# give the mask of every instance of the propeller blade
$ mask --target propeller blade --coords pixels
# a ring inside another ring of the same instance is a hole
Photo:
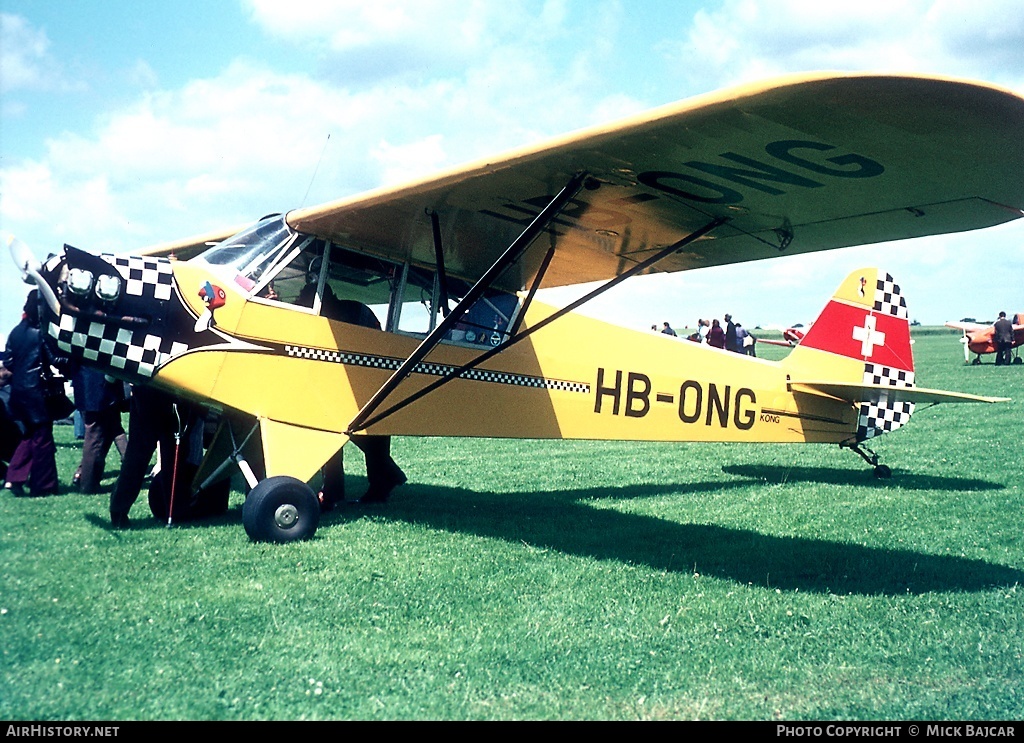
[[[37,273],[42,266],[35,257],[30,248],[22,241],[13,235],[8,235],[7,239],[8,247],[11,256],[22,275],[22,279],[27,283],[33,283],[30,275],[34,272]]]
[[[53,290],[40,273],[42,266],[28,246],[22,241],[13,235],[8,235],[7,239],[9,252],[22,275],[22,280],[28,284],[35,284],[44,300],[54,314],[59,315],[61,311],[59,303]]]

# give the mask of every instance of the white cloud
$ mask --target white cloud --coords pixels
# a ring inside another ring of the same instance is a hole
[[[386,141],[381,141],[370,153],[373,159],[382,165],[382,185],[390,185],[428,175],[440,169],[448,160],[443,146],[444,138],[440,135],[431,135],[421,140],[402,145],[393,145]]]
[[[7,93],[14,90],[43,87],[52,73],[52,61],[48,55],[49,42],[44,32],[35,29],[22,17],[7,13],[0,13],[0,92]]]
[[[989,82],[1020,88],[1024,82],[1024,17],[1016,0],[983,0],[967,3],[944,0],[908,0],[896,3],[886,0],[864,0],[854,3],[833,3],[810,0],[725,0],[718,9],[698,11],[686,38],[674,47],[674,58],[686,63],[687,77],[702,90],[783,73],[807,70],[886,70],[985,78]]]
[[[334,51],[365,50],[372,47],[400,45],[405,48],[428,49],[448,55],[454,51],[464,54],[471,53],[492,40],[513,17],[520,15],[515,4],[484,2],[478,0],[377,0],[371,3],[360,0],[293,0],[285,4],[274,0],[248,0],[252,18],[268,32],[290,39],[320,41]]]
[[[124,249],[234,223],[299,205],[317,170],[309,203],[317,203],[451,165],[571,127],[557,119],[581,119],[586,105],[584,96],[564,96],[554,115],[529,117],[530,124],[548,129],[542,132],[521,122],[524,111],[554,110],[556,91],[520,84],[523,78],[542,77],[524,56],[513,62],[519,75],[514,85],[491,68],[478,69],[460,86],[442,80],[422,85],[384,83],[354,92],[305,75],[277,73],[253,61],[238,60],[217,76],[191,81],[179,89],[147,92],[129,105],[105,112],[92,131],[64,132],[46,142],[46,152],[39,162],[8,162],[1,172],[3,192],[18,195],[3,202],[4,220],[15,224],[20,231],[44,235],[47,242],[57,239],[58,226],[66,239],[84,245],[103,243],[106,249]],[[617,98],[615,106],[626,107],[629,103]]]
[[[51,43],[45,32],[32,26],[24,17],[9,13],[0,13],[0,94],[30,91],[53,92],[57,91],[82,90],[83,86],[65,78],[61,65],[51,52]],[[4,101],[5,113],[10,114],[9,101]]]

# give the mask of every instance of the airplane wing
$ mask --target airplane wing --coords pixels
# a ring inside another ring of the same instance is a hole
[[[945,327],[960,330],[967,333],[973,333],[984,330],[990,330],[994,327],[992,323],[987,324],[966,322],[957,322],[952,321],[944,323]],[[1024,324],[1015,324],[1011,326],[1016,333],[1024,329]]]
[[[947,327],[954,329],[960,330],[966,333],[973,333],[985,329],[991,328],[992,324],[984,324],[972,322],[967,322],[951,321],[944,324]]]
[[[825,381],[792,381],[791,386],[794,392],[807,392],[813,394],[822,394],[853,403],[878,402],[884,399],[890,402],[935,403],[987,403],[1008,402],[1010,398],[988,397],[916,387],[897,387],[888,385],[854,384]]]
[[[1024,97],[989,85],[929,77],[859,74],[798,75],[702,96],[395,187],[383,188],[287,214],[293,228],[382,256],[433,266],[435,259],[432,219],[436,219],[448,272],[468,279],[478,278],[575,173],[586,172],[591,179],[537,242],[557,247],[543,286],[556,286],[609,279],[719,217],[729,222],[660,262],[653,270],[679,271],[834,248],[987,227],[1021,217],[1024,209]],[[499,282],[506,289],[522,289],[536,272],[543,251],[532,251]]]

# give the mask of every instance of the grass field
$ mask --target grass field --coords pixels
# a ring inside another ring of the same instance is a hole
[[[920,408],[908,428],[877,440],[876,448],[894,478],[877,482],[861,459],[836,447],[400,439],[393,448],[411,478],[386,507],[344,509],[326,516],[314,540],[292,545],[250,544],[241,526],[239,494],[224,519],[169,529],[149,517],[144,498],[135,506],[131,531],[106,529],[107,496],[64,495],[36,500],[0,495],[0,718],[9,720],[258,719],[721,719],[1020,720],[1024,715],[1024,545],[1020,525],[1024,504],[1024,367],[965,366],[955,333],[921,332],[915,346],[919,385],[1014,398],[1008,405]],[[59,457],[65,481],[78,461],[70,427],[59,427]],[[363,485],[360,456],[349,456],[353,493]],[[110,459],[105,485],[112,486],[117,459]]]

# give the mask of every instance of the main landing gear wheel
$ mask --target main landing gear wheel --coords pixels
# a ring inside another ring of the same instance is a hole
[[[283,543],[312,538],[318,526],[320,515],[320,506],[316,495],[308,485],[294,478],[286,476],[274,476],[261,481],[251,491],[243,504],[242,517],[245,531],[253,541]]]

